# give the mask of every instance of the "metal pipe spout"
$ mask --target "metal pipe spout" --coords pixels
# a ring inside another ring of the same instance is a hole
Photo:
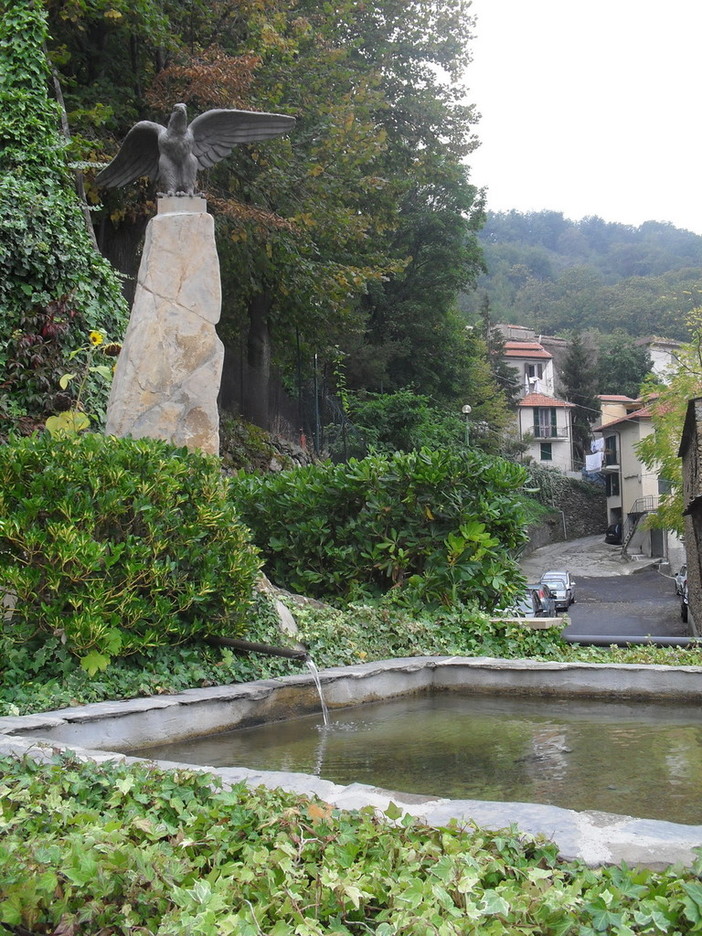
[[[309,653],[305,647],[296,648],[278,647],[266,644],[225,637],[208,637],[206,642],[216,646],[224,646],[243,653],[258,653],[264,655],[295,659],[306,663],[310,658]]]

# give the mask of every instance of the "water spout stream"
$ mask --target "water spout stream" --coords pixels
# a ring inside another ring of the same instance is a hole
[[[329,717],[328,710],[323,695],[321,683],[318,670],[312,659],[308,657],[306,663],[315,683],[319,695],[324,725],[325,727],[329,727]]]

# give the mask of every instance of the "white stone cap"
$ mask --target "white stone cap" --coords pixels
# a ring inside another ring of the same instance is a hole
[[[177,196],[163,195],[157,196],[157,212],[159,215],[164,214],[187,213],[205,213],[207,209],[207,203],[205,198],[201,196],[175,195]]]

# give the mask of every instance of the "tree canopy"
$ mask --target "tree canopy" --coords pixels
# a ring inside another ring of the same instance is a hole
[[[52,35],[48,48],[61,76],[76,153],[83,159],[106,160],[137,118],[164,119],[177,99],[189,104],[192,114],[216,106],[288,113],[297,118],[296,131],[284,139],[238,148],[230,158],[202,175],[201,181],[216,221],[223,282],[222,336],[233,358],[245,360],[262,401],[271,367],[276,365],[290,383],[310,375],[313,359],[325,366],[343,349],[350,387],[387,392],[409,387],[444,403],[461,391],[473,365],[455,304],[459,290],[470,288],[483,267],[476,234],[483,221],[483,198],[470,181],[466,160],[477,143],[474,131],[477,116],[461,83],[469,62],[473,22],[469,0],[380,0],[372,5],[347,0],[331,5],[309,0],[225,0],[189,5],[148,0],[87,3],[46,0]],[[96,227],[102,250],[128,275],[154,192],[149,187],[137,186],[104,195],[89,186],[89,197],[103,206]]]
[[[686,340],[685,316],[702,298],[702,236],[664,223],[649,221],[638,227],[606,222],[595,216],[572,221],[553,211],[529,213],[510,212],[490,213],[478,239],[484,250],[487,273],[480,278],[478,293],[464,297],[461,305],[477,318],[483,296],[487,295],[496,321],[518,322],[545,334],[558,334],[564,331],[596,329],[604,334],[620,330],[634,337],[657,336]]]

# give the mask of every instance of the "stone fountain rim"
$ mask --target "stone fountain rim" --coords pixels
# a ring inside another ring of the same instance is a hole
[[[340,809],[356,809],[370,805],[382,813],[392,803],[431,826],[443,826],[454,820],[460,825],[474,824],[494,830],[514,826],[526,834],[544,836],[555,842],[562,858],[580,860],[592,866],[622,862],[660,868],[673,864],[690,865],[696,858],[695,849],[702,848],[702,825],[688,825],[592,811],[578,811],[540,804],[458,800],[392,791],[357,783],[343,786],[306,774],[238,768],[213,768],[166,761],[149,761],[164,769],[189,769],[216,774],[226,786],[244,782],[251,787],[264,786],[317,797]],[[702,666],[677,667],[658,664],[614,664],[452,657],[400,658],[321,670],[319,675],[326,693],[334,697],[330,707],[352,704],[343,700],[345,693],[367,681],[381,685],[407,674],[420,681],[432,677],[419,688],[437,687],[436,674],[442,676],[441,688],[457,687],[459,678],[472,680],[475,691],[495,691],[495,683],[501,681],[508,692],[544,692],[535,682],[542,675],[559,676],[557,692],[549,688],[552,695],[591,698],[606,696],[635,701],[702,701]],[[75,742],[86,726],[99,731],[103,725],[123,725],[137,718],[160,718],[236,704],[256,705],[289,690],[313,685],[312,675],[302,674],[226,686],[185,690],[181,693],[81,706],[32,715],[0,717],[0,754],[47,759],[60,751],[74,752],[77,757],[102,763],[116,760],[143,764],[144,759],[115,750]],[[396,692],[372,697],[387,698],[407,693]],[[513,687],[515,679],[533,685]],[[66,731],[72,740],[59,737]]]

